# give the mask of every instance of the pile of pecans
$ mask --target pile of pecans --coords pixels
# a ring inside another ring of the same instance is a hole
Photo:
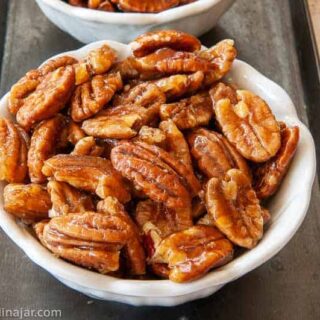
[[[151,13],[156,13],[160,12],[179,6],[185,5],[197,1],[195,0],[67,0],[70,5],[103,11],[114,12],[118,11],[123,12],[128,12]]]
[[[235,247],[253,248],[263,236],[263,228],[271,216],[261,203],[277,191],[294,155],[299,139],[299,129],[277,121],[266,102],[250,91],[237,89],[235,85],[222,82],[222,78],[228,73],[236,56],[234,41],[224,40],[209,49],[201,50],[201,43],[193,36],[178,31],[168,30],[143,34],[131,43],[132,55],[121,61],[117,60],[117,53],[107,45],[93,50],[82,61],[69,56],[60,56],[29,72],[11,88],[8,107],[16,122],[6,118],[0,119],[0,179],[8,182],[4,190],[4,209],[31,226],[41,243],[54,254],[75,264],[119,277],[147,279],[152,275],[178,282],[190,281],[200,277],[210,270],[226,263],[232,259]]]

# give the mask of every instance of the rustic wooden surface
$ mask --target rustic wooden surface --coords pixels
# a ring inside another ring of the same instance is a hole
[[[204,319],[270,319],[311,320],[320,318],[320,249],[319,189],[316,181],[313,191],[313,197],[308,214],[302,226],[292,240],[279,254],[264,265],[238,280],[226,286],[216,294],[208,298],[173,308],[132,307],[120,304],[93,300],[68,288],[61,284],[45,271],[33,264],[8,238],[1,230],[0,235],[0,281],[1,285],[0,308],[62,309],[62,319],[133,319],[199,320]],[[201,38],[205,44],[210,45],[223,38],[235,38],[239,49],[240,58],[248,62],[285,88],[291,96],[303,121],[308,124],[300,71],[292,29],[289,5],[289,0],[238,0],[229,12],[225,15],[216,28]],[[59,30],[45,18],[32,0],[0,0],[0,60],[3,44],[4,50],[0,88],[0,95],[4,94],[23,73],[56,53],[80,47],[81,44]],[[5,20],[5,3],[8,3],[8,12]],[[2,36],[5,29],[5,43]],[[6,29],[2,22],[6,20]]]
[[[320,54],[320,1],[318,0],[307,0],[307,4],[308,3],[311,20],[314,30],[315,37],[318,54]]]

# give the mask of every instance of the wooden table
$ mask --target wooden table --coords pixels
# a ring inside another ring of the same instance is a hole
[[[214,295],[208,298],[173,308],[148,307],[138,308],[116,303],[93,300],[66,287],[33,263],[8,238],[4,233],[0,231],[0,283],[1,287],[0,308],[61,309],[63,319],[131,319],[201,320],[206,319],[254,319],[311,320],[320,318],[320,223],[319,212],[320,202],[318,182],[316,181],[313,191],[313,196],[308,214],[302,226],[288,245],[275,257],[254,271],[226,286]],[[201,38],[206,45],[211,45],[221,38],[235,38],[240,58],[248,62],[286,89],[292,98],[302,121],[308,124],[307,112],[310,106],[305,104],[302,76],[297,53],[290,12],[289,0],[238,0],[229,12],[225,15],[216,28]],[[0,59],[3,52],[0,94],[4,94],[23,73],[56,53],[80,47],[81,44],[59,30],[46,19],[32,0],[0,0]],[[309,114],[310,119],[317,118],[316,112]],[[315,138],[320,138],[320,134],[314,129]]]

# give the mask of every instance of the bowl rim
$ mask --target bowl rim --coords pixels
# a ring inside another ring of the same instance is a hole
[[[74,17],[93,22],[119,24],[142,25],[166,23],[184,18],[188,16],[192,16],[197,15],[205,11],[219,3],[225,1],[235,1],[233,0],[199,0],[192,3],[166,10],[159,13],[134,13],[112,12],[101,11],[92,9],[77,7],[71,5],[61,0],[36,0],[37,2],[41,2],[54,9]]]
[[[4,231],[25,253],[31,260],[56,277],[77,284],[79,287],[94,291],[102,291],[119,295],[141,297],[177,297],[207,289],[211,287],[225,284],[238,278],[259,266],[279,252],[293,236],[301,224],[306,214],[309,204],[316,171],[316,159],[314,142],[309,130],[298,118],[294,105],[285,91],[278,85],[264,76],[248,64],[239,60],[235,60],[234,67],[242,69],[254,79],[260,79],[260,85],[270,87],[273,95],[280,99],[284,103],[282,112],[288,122],[299,126],[301,135],[300,136],[299,148],[303,148],[299,153],[302,160],[308,163],[308,168],[300,182],[299,189],[295,194],[290,195],[290,201],[282,211],[287,211],[293,205],[298,214],[291,217],[289,223],[274,243],[266,243],[265,238],[262,239],[257,247],[244,253],[224,266],[208,273],[204,277],[189,283],[180,284],[174,283],[169,280],[136,280],[120,279],[105,275],[79,267],[56,257],[39,243],[35,237],[21,224],[12,216],[4,211],[0,200],[0,225]],[[70,55],[80,58],[86,55],[91,49],[96,48],[106,43],[115,49],[122,56],[126,56],[130,51],[130,46],[114,41],[98,41],[82,47],[77,50],[61,53],[50,58],[47,60],[63,55]],[[9,92],[0,101],[0,108],[6,108]],[[282,214],[274,220],[280,222],[285,214]],[[281,223],[273,224],[277,231],[281,227]]]

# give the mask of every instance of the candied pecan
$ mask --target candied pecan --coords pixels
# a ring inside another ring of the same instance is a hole
[[[199,126],[203,126],[207,125],[212,117],[213,113],[212,108],[212,103],[210,97],[207,92],[203,92],[192,96],[174,103],[166,104],[162,104],[160,110],[160,116],[162,120],[172,119],[179,129],[191,129]]]
[[[231,169],[226,174],[223,180],[216,178],[210,179],[207,185],[205,197],[209,218],[207,221],[211,220],[211,224],[217,227],[223,233],[227,236],[230,241],[242,247],[249,248],[253,248],[262,236],[263,232],[263,221],[262,212],[263,210],[247,176],[237,169]]]
[[[128,241],[124,248],[125,254],[127,261],[129,273],[135,275],[140,275],[145,274],[145,255],[139,230],[128,214],[125,210],[123,206],[116,198],[112,197],[107,197],[107,198],[99,202],[97,207],[98,211],[111,216],[117,216],[123,219],[128,225],[132,233],[132,237]]]
[[[199,225],[173,234],[161,241],[152,259],[152,263],[167,263],[170,270],[169,275],[169,279],[175,282],[185,282],[194,280],[205,274],[211,269],[222,265],[230,261],[233,256],[233,247],[230,241],[223,236],[218,230],[212,227]]]
[[[46,181],[46,177],[41,172],[44,161],[53,156],[55,153],[58,140],[60,137],[61,132],[66,123],[65,119],[62,115],[58,115],[48,120],[45,120],[38,124],[33,133],[31,139],[30,147],[28,153],[28,162],[29,174],[31,182],[36,183],[43,183]]]
[[[184,95],[196,93],[195,92],[199,89],[203,83],[204,77],[204,72],[199,71],[189,75],[175,75],[157,80],[154,80],[153,83],[156,84],[165,95],[168,100],[171,100],[179,98]]]
[[[74,145],[86,136],[85,132],[81,129],[80,125],[71,120],[68,125],[67,130],[67,141]]]
[[[287,127],[283,122],[281,125],[281,146],[277,154],[272,158],[266,162],[258,165],[254,168],[253,173],[254,178],[253,181],[254,182],[253,186],[257,194],[258,198],[263,199],[267,198],[274,194],[278,189],[281,183],[289,168],[291,162],[296,151],[299,139],[299,128],[296,126],[291,128]]]
[[[192,172],[180,162],[178,161],[165,151],[155,146],[151,146],[145,143],[136,141],[134,142],[127,142],[120,144],[111,151],[111,160],[114,167],[121,172],[123,176],[132,181],[137,188],[140,189],[153,200],[163,202],[169,207],[180,208],[185,208],[190,206],[190,192],[192,196],[198,193],[200,189],[200,184]]]
[[[179,231],[183,230],[193,225],[191,214],[191,207],[181,208],[170,208],[166,207],[163,203],[158,203],[149,199],[147,200],[139,202],[136,208],[135,215],[135,219],[142,230],[144,225],[149,222],[151,223],[160,231],[159,234],[162,239],[173,233]]]
[[[42,169],[43,174],[49,177],[53,177],[58,181],[66,182],[75,187],[90,192],[94,192],[101,198],[105,198],[108,196],[114,196],[122,202],[128,202],[130,199],[130,195],[121,176],[113,168],[110,161],[102,158],[87,156],[65,155],[57,155],[45,161],[44,165]]]
[[[167,279],[169,278],[170,269],[168,268],[167,264],[163,263],[151,263],[150,268],[152,272],[153,273],[157,276],[162,278]]]
[[[199,40],[195,37],[189,34],[180,31],[172,30],[163,30],[150,32],[145,33],[134,40],[130,45],[132,49],[134,56],[138,57],[142,57],[157,50],[161,48],[171,48],[175,50],[185,51],[190,52],[196,51],[201,49],[201,44]]]
[[[214,101],[214,108],[216,119],[224,134],[231,144],[233,144],[240,154],[247,159],[257,162],[265,162],[276,154],[280,147],[280,128],[272,112],[266,102],[259,97],[248,91],[242,90],[237,90],[237,104],[233,104],[228,97],[215,101],[215,92],[209,91]]]
[[[37,69],[31,70],[14,85],[11,87],[10,94],[8,104],[8,108],[11,113],[16,114],[20,108],[24,105],[26,98],[33,93],[42,81],[46,75],[52,72],[61,67],[63,67],[77,63],[77,60],[71,57],[67,56],[63,56],[58,58],[50,60]]]
[[[116,10],[114,8],[113,6],[110,2],[109,0],[88,0],[88,8],[112,12]]]
[[[229,143],[227,139],[219,133],[201,128],[188,134],[188,140],[190,147],[191,153],[197,162],[199,169],[209,178],[215,177],[218,178],[223,178],[226,172],[230,169],[234,168],[239,169],[251,179],[251,176],[249,168],[246,162],[233,146]]]
[[[69,214],[70,213],[81,213],[94,210],[94,207],[92,199],[89,195],[74,188],[68,184],[63,182],[53,181],[49,181],[47,186],[50,196],[52,204],[52,208],[49,213],[51,217]]]
[[[206,209],[204,201],[199,197],[194,197],[192,201],[192,215],[193,219],[197,219],[206,213]]]
[[[165,95],[159,88],[159,87],[154,84],[148,82],[146,83],[142,83],[121,94],[115,96],[113,102],[113,106],[126,105],[130,105],[134,104],[136,106],[147,108],[152,108],[153,106],[157,106],[165,103],[166,99]]]
[[[110,0],[114,3],[117,4],[118,8],[123,11],[128,12],[134,12],[151,13],[155,13],[163,11],[178,5],[179,4],[179,0],[138,0],[140,1],[134,0]]]
[[[229,99],[232,104],[234,105],[238,102],[236,89],[235,89],[230,85],[228,85],[222,82],[219,82],[218,84],[213,87],[210,91],[210,94],[212,102],[213,108],[215,107],[215,103],[220,100],[223,99]]]
[[[271,219],[271,215],[268,209],[261,207],[262,210],[261,215],[262,213],[263,223],[264,225],[268,223]]]
[[[23,182],[27,174],[27,155],[29,143],[29,137],[23,129],[16,125],[9,119],[0,118],[0,180],[5,180],[10,183],[19,182]]]
[[[186,141],[182,132],[180,131],[172,120],[166,120],[168,121],[163,121],[159,124],[159,128],[165,133],[166,137],[166,150],[177,159],[183,163],[190,171],[194,171],[193,170],[190,153],[188,145]]]
[[[4,209],[8,212],[19,218],[30,220],[32,221],[36,220],[40,220],[48,217],[48,211],[50,210],[52,203],[51,205],[50,197],[45,187],[37,184],[19,184],[13,183],[5,186],[3,193],[4,201]]]
[[[77,155],[82,156],[80,155],[96,156],[100,156],[104,153],[104,149],[103,147],[98,145],[93,137],[85,137],[78,141],[74,148],[74,150],[70,153],[73,155]]]
[[[65,107],[66,103],[72,94],[75,82],[75,77],[74,68],[70,65],[65,67],[61,67],[43,77],[40,84],[36,88],[26,99],[25,97],[23,104],[18,111],[16,115],[17,122],[25,129],[28,130],[36,123],[42,120],[50,118],[56,114]]]
[[[237,55],[237,51],[234,46],[234,41],[227,39],[221,41],[211,48],[201,51],[198,53],[200,57],[208,60],[216,67],[210,71],[205,74],[205,80],[204,82],[205,86],[208,86],[215,82],[219,80],[229,72],[235,59]]]
[[[165,149],[166,137],[165,133],[161,130],[162,129],[145,126],[143,126],[140,130],[138,134],[137,139],[143,142],[147,143],[151,145],[156,145]]]
[[[68,3],[71,5],[81,7],[86,7],[87,5],[87,1],[89,0],[68,0]]]
[[[93,77],[90,81],[83,84],[77,87],[71,99],[71,117],[75,122],[79,122],[88,118],[99,112],[112,98],[115,93],[122,88],[123,85],[120,73],[111,74],[104,75],[97,75]]]

